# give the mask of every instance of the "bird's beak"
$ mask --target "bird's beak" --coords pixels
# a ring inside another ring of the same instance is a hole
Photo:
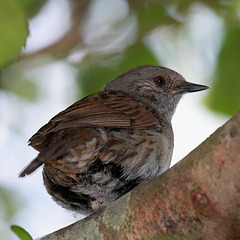
[[[178,92],[185,93],[195,92],[205,90],[209,88],[208,86],[201,85],[188,82],[184,81],[186,82],[184,82],[179,86],[178,87]]]

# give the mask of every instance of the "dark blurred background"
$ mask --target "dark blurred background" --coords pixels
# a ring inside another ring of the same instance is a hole
[[[122,73],[135,66],[146,64],[162,65],[178,71],[189,81],[209,85],[211,90],[185,97],[177,110],[173,120],[175,136],[174,164],[205,139],[240,108],[240,0],[225,1],[157,0],[116,0],[112,1],[106,0],[0,0],[0,7],[0,164],[0,239],[16,239],[8,227],[12,224],[17,224],[25,228],[35,237],[41,236],[77,220],[81,216],[75,216],[57,206],[47,194],[42,183],[41,171],[25,179],[18,179],[17,175],[24,166],[37,155],[36,151],[27,146],[27,140],[45,123],[55,114],[77,100],[91,93],[101,90],[105,83]]]

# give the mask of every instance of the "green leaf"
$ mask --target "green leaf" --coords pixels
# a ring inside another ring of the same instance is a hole
[[[26,12],[28,17],[32,17],[36,15],[41,9],[43,6],[47,1],[48,0],[18,0],[19,3],[22,8],[25,9],[25,13]]]
[[[240,109],[240,75],[239,71],[240,55],[240,30],[238,29],[228,28],[225,41],[221,52],[219,58],[218,67],[217,65],[215,80],[214,84],[211,88],[211,91],[207,99],[207,103],[211,109],[218,112],[227,114],[232,115]]]
[[[12,225],[11,228],[12,231],[18,236],[20,240],[33,240],[32,236],[24,229],[21,227],[16,225]]]
[[[23,9],[19,5],[17,0],[1,0],[0,3],[0,60],[0,69],[7,66],[9,64],[19,55],[23,46],[25,45],[28,34],[28,27],[26,18]]]

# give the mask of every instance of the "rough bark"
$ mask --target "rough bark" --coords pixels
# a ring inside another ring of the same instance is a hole
[[[240,239],[240,111],[236,115],[181,161],[162,175],[148,182],[142,184],[113,203],[103,211],[99,213],[93,214],[86,218],[71,225],[46,236],[41,239],[110,239],[160,239],[165,236],[176,236],[194,240],[199,239],[223,240],[224,239]]]

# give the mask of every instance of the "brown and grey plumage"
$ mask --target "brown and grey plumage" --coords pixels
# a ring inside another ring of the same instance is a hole
[[[40,153],[20,175],[20,177],[30,174],[43,164],[43,179],[48,192],[52,195],[53,199],[65,208],[87,214],[102,208],[132,189],[145,179],[157,176],[168,169],[171,161],[173,146],[173,133],[171,123],[171,118],[180,99],[184,93],[205,90],[206,86],[194,84],[186,82],[182,76],[174,71],[163,67],[146,65],[134,68],[114,79],[105,86],[104,91],[90,95],[69,107],[55,116],[35,134],[29,139],[29,144]]]

